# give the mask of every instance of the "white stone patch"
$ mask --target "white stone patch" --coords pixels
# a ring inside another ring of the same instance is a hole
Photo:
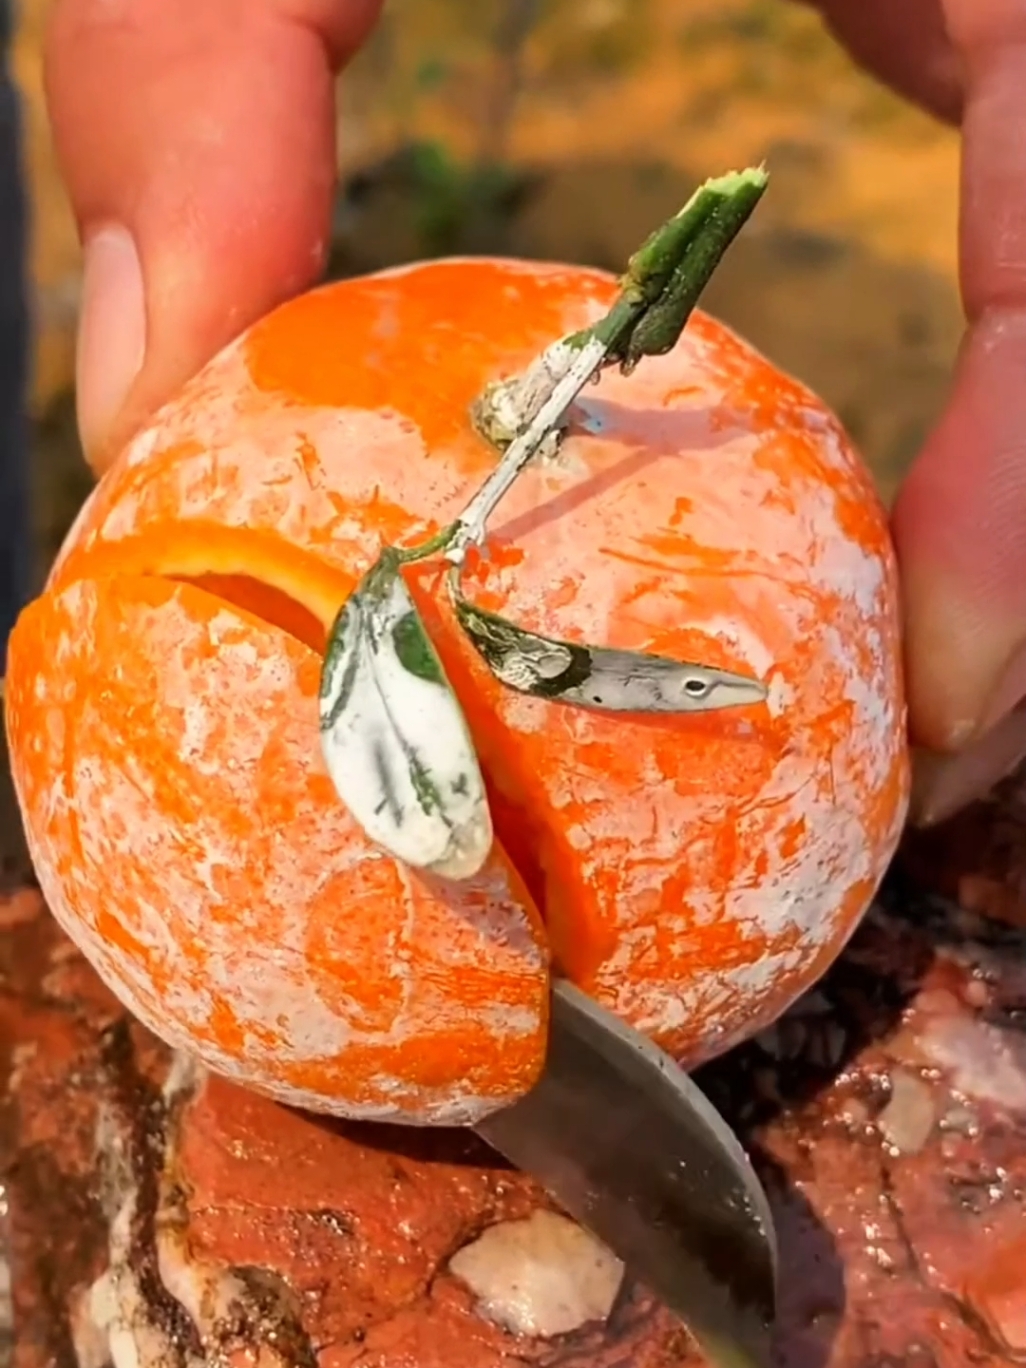
[[[208,1353],[205,1363],[230,1361],[221,1346],[228,1334],[233,1349],[243,1351],[239,1358],[252,1368],[296,1368],[295,1360],[279,1342],[282,1338],[273,1313],[265,1315],[252,1306],[252,1298],[244,1280],[228,1266],[196,1256],[184,1234],[185,1213],[166,1206],[158,1214],[156,1225],[156,1242],[158,1269],[163,1285],[189,1315]]]
[[[115,1180],[117,1207],[109,1217],[108,1268],[92,1286],[88,1295],[88,1314],[95,1332],[87,1335],[83,1325],[79,1324],[79,1341],[95,1346],[97,1338],[105,1338],[112,1368],[178,1368],[181,1361],[177,1348],[170,1335],[151,1312],[133,1260],[132,1228],[140,1195],[124,1152],[124,1140],[113,1117],[102,1109],[98,1122],[98,1148],[112,1160],[117,1170]]]
[[[919,1152],[927,1142],[937,1121],[936,1111],[930,1086],[918,1075],[903,1069],[895,1069],[890,1076],[891,1095],[876,1121],[877,1129],[887,1145],[901,1154],[914,1154]]]
[[[475,1297],[479,1313],[516,1335],[547,1338],[567,1334],[589,1323],[602,1323],[608,1318],[623,1279],[624,1267],[608,1248],[581,1227],[560,1214],[538,1209],[529,1218],[490,1226],[477,1240],[458,1251],[449,1262],[450,1271],[469,1287]]]
[[[916,1033],[919,1044],[930,1062],[947,1073],[955,1090],[969,1097],[988,1102],[1014,1112],[1026,1112],[1026,1050],[1020,1037],[991,1024],[966,1016],[937,1016],[932,1018]]]
[[[69,1305],[68,1322],[74,1353],[78,1368],[111,1368],[110,1346],[106,1326],[109,1314],[104,1303],[105,1288],[97,1293],[95,1284],[73,1296]],[[94,1312],[93,1303],[94,1295],[98,1300],[99,1316]]]

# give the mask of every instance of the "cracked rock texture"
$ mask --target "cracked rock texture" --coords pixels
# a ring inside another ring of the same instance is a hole
[[[550,1217],[551,1202],[469,1135],[341,1125],[297,1114],[200,1074],[129,1021],[49,918],[36,893],[21,887],[0,903],[0,1037],[4,1074],[1,1178],[8,1206],[17,1368],[500,1368],[505,1364],[595,1368],[699,1368],[687,1331],[614,1269],[596,1293],[596,1250]],[[782,1242],[782,1312],[777,1353],[781,1368],[997,1368],[1026,1356],[1026,786],[1019,780],[938,835],[910,837],[877,907],[828,976],[768,1033],[701,1072],[700,1081],[749,1144],[771,1196]],[[537,1272],[558,1262],[558,1303],[550,1302],[555,1281]]]

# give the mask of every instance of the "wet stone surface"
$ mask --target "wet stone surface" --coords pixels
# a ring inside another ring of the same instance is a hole
[[[52,923],[37,895],[23,887],[0,904],[0,1039],[6,1078],[0,1135],[9,1220],[17,1368],[211,1368],[248,1364],[271,1368],[491,1368],[511,1363],[590,1368],[683,1368],[701,1363],[683,1328],[556,1215],[543,1194],[469,1135],[340,1125],[303,1116],[198,1074],[128,1020]],[[879,903],[830,974],[773,1029],[701,1074],[701,1083],[742,1132],[771,1194],[781,1239],[782,1309],[778,1351],[780,1368],[987,1368],[1026,1360],[1026,905],[1021,880],[1026,840],[1020,785],[935,837],[909,840]],[[990,900],[967,911],[953,900],[982,879]]]

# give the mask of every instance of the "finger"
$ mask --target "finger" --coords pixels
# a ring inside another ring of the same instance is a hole
[[[899,496],[894,521],[905,596],[910,717],[915,739],[936,752],[962,752],[954,759],[928,764],[918,797],[919,820],[938,821],[986,790],[1026,754],[1026,726],[1019,706],[1026,693],[1026,138],[1026,15],[1017,0],[944,0],[949,31],[961,52],[965,75],[961,225],[961,276],[968,328],[946,410]]]
[[[802,0],[818,9],[831,29],[859,62],[888,85],[946,121],[959,122],[962,108],[962,61],[947,31],[941,0],[830,0]]]
[[[57,0],[47,39],[47,90],[55,141],[86,251],[77,374],[80,428],[89,459],[101,470],[139,424],[211,355],[263,312],[313,281],[323,264],[335,171],[333,72],[357,46],[375,18],[379,0],[202,0]]]

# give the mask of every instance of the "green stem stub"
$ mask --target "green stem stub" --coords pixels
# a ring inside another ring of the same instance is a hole
[[[618,362],[625,371],[633,370],[643,356],[664,354],[674,348],[692,312],[719,263],[760,200],[769,181],[765,169],[757,167],[707,180],[676,215],[656,230],[632,256],[621,282],[621,294],[609,313],[596,324],[567,340],[577,347],[596,337],[607,343],[607,363]]]
[[[472,877],[485,863],[493,842],[492,822],[481,772],[465,718],[400,570],[403,554],[387,548],[337,615],[331,632],[321,678],[320,729],[322,752],[334,787],[368,837],[406,863],[456,880]]]

